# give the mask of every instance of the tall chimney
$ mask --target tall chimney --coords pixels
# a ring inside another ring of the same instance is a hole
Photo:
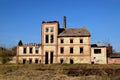
[[[66,16],[64,16],[64,29],[66,29]]]

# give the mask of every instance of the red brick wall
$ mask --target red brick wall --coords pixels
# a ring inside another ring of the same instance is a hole
[[[108,58],[108,64],[120,64],[120,58]]]

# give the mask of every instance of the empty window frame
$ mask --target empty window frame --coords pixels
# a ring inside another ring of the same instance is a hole
[[[73,43],[73,39],[70,39],[70,43]]]
[[[49,35],[46,35],[45,38],[45,42],[48,43],[49,41]]]
[[[59,40],[62,42],[60,43],[64,43],[64,39]]]
[[[38,64],[38,59],[35,59],[35,63]]]
[[[29,59],[29,64],[33,63],[32,62],[32,59]]]
[[[23,59],[23,64],[27,63],[26,62],[26,59]]]
[[[70,47],[70,53],[73,53],[73,47]]]
[[[83,39],[80,39],[80,43],[83,43]]]
[[[83,51],[83,47],[80,47],[80,53],[83,53],[84,49]]]
[[[50,32],[53,32],[54,30],[53,26],[51,29],[50,27]]]
[[[54,36],[52,34],[50,37],[50,42],[53,43],[54,43]]]
[[[39,52],[39,48],[35,48],[35,53],[38,54]]]
[[[64,52],[64,48],[62,46],[60,49],[60,53],[63,54]]]
[[[46,28],[45,31],[48,32],[49,30],[49,28]]]
[[[29,51],[30,54],[34,53],[33,52],[33,48],[30,48]]]
[[[74,63],[73,59],[70,59],[70,64],[74,64]]]
[[[100,54],[101,53],[101,49],[94,49],[94,54]]]
[[[26,50],[28,49],[24,48],[23,49],[23,53],[26,54]]]
[[[60,63],[63,64],[64,60],[62,59],[60,59]]]

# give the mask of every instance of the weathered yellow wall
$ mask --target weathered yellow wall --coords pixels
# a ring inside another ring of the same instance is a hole
[[[91,49],[90,44],[90,37],[62,37],[58,38],[58,61],[60,64],[60,60],[61,58],[64,59],[64,63],[70,63],[70,62],[71,57],[74,61],[74,63],[90,63],[91,58],[90,55],[90,47]],[[63,47],[64,49],[64,53],[60,53],[60,48]],[[70,51],[70,47],[73,47],[73,52],[71,55]],[[83,53],[80,53],[80,47],[84,48],[83,49]],[[83,43],[80,43],[80,39],[83,39]],[[70,39],[74,40],[73,41],[73,43],[70,43]],[[61,41],[62,38],[64,41],[64,43],[59,42]]]
[[[20,46],[18,47],[17,56],[19,57],[16,57],[16,61],[18,58],[18,63],[22,63],[24,58],[25,60],[26,58],[27,62],[29,62],[29,59],[32,59],[32,63],[34,63],[36,58],[39,60],[41,60],[41,54],[42,56],[41,51],[41,46]],[[28,50],[32,47],[34,49],[32,51],[34,52],[32,54],[28,52],[30,51]],[[35,53],[35,49],[36,47],[39,48],[39,52],[37,53]],[[25,55],[23,52],[23,48],[25,47],[27,50]],[[40,62],[39,61],[39,63],[40,63]]]
[[[106,47],[95,47],[91,48],[91,61],[94,61],[94,63],[99,64],[107,64],[107,60],[106,51]],[[94,54],[94,49],[101,49],[101,53],[99,54]]]

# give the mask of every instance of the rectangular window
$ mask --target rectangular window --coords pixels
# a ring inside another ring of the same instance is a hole
[[[26,54],[26,48],[23,48],[23,53]]]
[[[65,40],[61,39],[61,43],[64,43],[64,41]]]
[[[73,48],[70,48],[70,53],[73,53]]]
[[[45,37],[45,42],[48,43],[49,41],[49,36],[47,34]]]
[[[29,64],[33,63],[32,62],[32,59],[29,59]]]
[[[51,35],[50,40],[51,43],[54,43],[54,37],[55,36]]]
[[[30,48],[29,51],[31,55],[32,53],[33,48]]]
[[[64,53],[64,48],[62,46],[60,49],[60,53]]]
[[[39,48],[35,48],[35,53],[38,54],[39,52]]]
[[[83,53],[83,48],[80,48],[80,53]]]
[[[96,54],[100,54],[101,53],[101,49],[94,49],[94,53]]]
[[[49,30],[49,28],[46,28],[46,32],[50,31]]]
[[[80,43],[83,43],[83,39],[80,39]]]
[[[70,39],[70,43],[73,43],[73,39]]]
[[[51,27],[50,32],[53,32],[54,30],[54,28],[52,28]]]

